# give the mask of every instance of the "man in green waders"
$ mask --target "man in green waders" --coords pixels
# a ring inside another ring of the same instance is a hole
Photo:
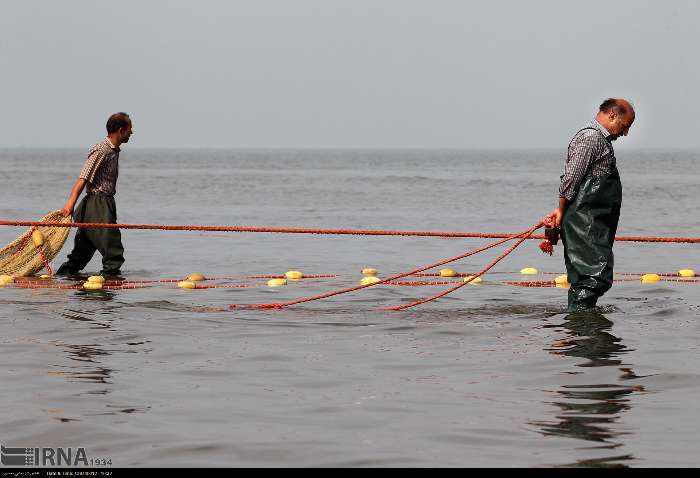
[[[611,288],[613,281],[613,245],[619,219],[622,196],[622,189],[612,142],[621,136],[626,136],[635,119],[635,113],[631,104],[624,99],[610,99],[604,100],[594,121],[577,132],[569,144],[567,158],[559,189],[559,206],[544,218],[544,222],[547,227],[560,229],[564,247],[564,254],[570,288],[568,292],[568,311],[573,312],[595,307],[598,299]]]
[[[107,138],[92,147],[82,170],[62,211],[64,215],[69,216],[74,213],[74,222],[117,224],[116,206],[114,198],[118,173],[118,163],[121,144],[128,142],[132,132],[132,122],[126,113],[120,112],[110,116],[106,124]],[[81,228],[76,231],[74,247],[67,260],[57,271],[56,275],[74,275],[85,267],[98,250],[102,256],[102,275],[117,276],[121,274],[120,268],[124,261],[120,230],[107,228],[85,229]],[[75,203],[86,186],[86,195],[74,211]]]

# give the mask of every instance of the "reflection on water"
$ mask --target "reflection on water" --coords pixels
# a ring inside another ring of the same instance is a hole
[[[57,345],[63,347],[70,360],[79,362],[81,364],[62,368],[67,368],[71,370],[54,373],[65,376],[71,380],[79,380],[90,381],[96,383],[107,384],[111,383],[112,369],[105,366],[101,366],[101,363],[110,353],[96,344],[86,345],[58,343]],[[104,393],[110,393],[106,389]]]
[[[573,383],[564,384],[555,392],[558,399],[550,403],[560,408],[555,421],[531,422],[538,427],[543,435],[568,437],[595,443],[594,447],[588,447],[584,450],[615,450],[623,446],[621,438],[630,433],[621,430],[617,423],[622,413],[631,407],[630,394],[644,390],[639,386],[631,386],[620,383],[599,383],[601,368],[587,372],[571,372],[566,375]],[[567,315],[564,322],[553,327],[562,328],[568,333],[567,337],[554,343],[548,351],[553,354],[586,359],[588,360],[575,366],[583,368],[616,367],[615,374],[618,380],[637,378],[631,368],[624,365],[620,357],[631,350],[622,344],[622,340],[611,333],[613,323],[600,313],[592,312],[579,313]],[[624,463],[635,459],[631,454],[617,454],[613,456],[591,459],[583,459],[563,467],[627,467]]]
[[[84,381],[102,384],[111,384],[113,370],[104,363],[112,353],[101,344],[72,344],[61,341],[53,341],[56,346],[62,348],[72,365],[58,366],[61,370],[48,372],[52,375],[63,376],[69,381]],[[66,311],[60,315],[68,319],[88,323],[96,328],[113,331],[111,320],[97,320],[84,311]],[[113,301],[114,295],[107,291],[96,291],[96,293],[84,293],[79,296],[81,301],[90,300],[104,302]],[[102,389],[99,393],[108,395],[109,389]],[[103,309],[102,313],[109,313]]]

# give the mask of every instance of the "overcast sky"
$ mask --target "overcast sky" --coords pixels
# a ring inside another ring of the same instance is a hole
[[[261,0],[241,1],[48,0],[42,1],[3,1],[0,24],[0,147],[87,147],[103,137],[107,115],[122,110],[131,114],[135,132],[129,147],[400,148],[434,148],[565,147],[572,133],[594,115],[601,100],[609,96],[630,98],[637,108],[637,121],[628,138],[617,141],[624,148],[700,148],[700,64],[698,60],[700,1],[588,0],[471,1],[467,0]]]

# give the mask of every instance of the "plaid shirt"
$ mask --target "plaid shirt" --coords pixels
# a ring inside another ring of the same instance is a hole
[[[116,184],[118,176],[118,163],[120,148],[114,147],[108,138],[103,141],[93,146],[90,151],[79,177],[87,182],[87,194],[102,194],[112,196],[116,193]]]
[[[596,119],[575,135],[569,144],[564,173],[561,177],[559,196],[571,201],[578,191],[579,187],[587,176],[602,176],[610,173],[615,169],[616,159],[612,144],[609,139],[610,133]]]

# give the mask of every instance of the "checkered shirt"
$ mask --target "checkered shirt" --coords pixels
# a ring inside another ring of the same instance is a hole
[[[610,134],[597,120],[593,121],[575,135],[569,144],[564,173],[561,177],[559,196],[571,201],[578,191],[579,187],[588,175],[596,177],[612,173],[615,168],[616,162],[615,154],[611,141],[609,140]]]
[[[112,196],[116,193],[116,184],[118,176],[118,162],[120,149],[112,145],[108,138],[103,141],[93,146],[90,151],[79,177],[87,182],[87,194],[102,194]]]

